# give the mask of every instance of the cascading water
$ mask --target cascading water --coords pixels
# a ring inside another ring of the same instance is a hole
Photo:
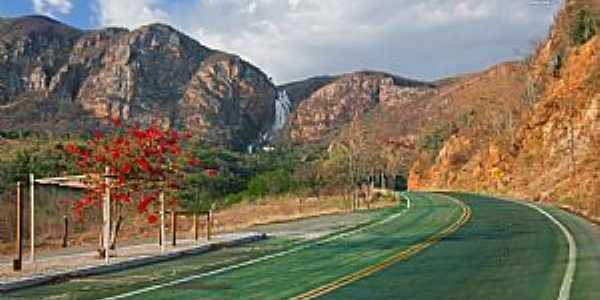
[[[275,119],[273,124],[270,130],[262,133],[255,142],[247,146],[247,153],[252,154],[257,150],[255,149],[260,149],[261,145],[267,145],[276,137],[280,130],[284,127],[287,120],[291,112],[292,108],[292,104],[286,90],[282,90],[278,92],[278,96],[275,100]]]
[[[275,120],[272,129],[272,133],[275,134],[282,129],[285,124],[290,113],[292,108],[292,104],[286,90],[278,91],[278,96],[275,102]]]

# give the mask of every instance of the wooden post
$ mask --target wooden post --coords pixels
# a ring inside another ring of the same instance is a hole
[[[212,209],[208,211],[207,218],[207,240],[211,240],[212,230]]]
[[[160,212],[160,223],[161,221],[160,228],[160,240],[161,252],[165,252],[165,209],[164,192],[165,191],[161,190],[159,195],[160,207],[161,205]]]
[[[35,178],[33,173],[30,173],[29,176],[30,211],[30,262],[34,263],[35,259],[35,192],[34,194],[35,186]]]
[[[198,241],[198,218],[197,213],[194,213],[193,216],[193,230],[194,240],[197,241]]]
[[[13,271],[22,271],[22,245],[23,247],[22,239],[23,219],[22,221],[23,213],[23,204],[21,200],[21,182],[17,182],[16,205],[16,257],[13,263]]]
[[[159,247],[162,246],[162,236],[160,227],[159,225],[158,236],[158,243]]]
[[[172,210],[171,213],[171,218],[172,236],[172,246],[175,247],[176,245],[176,240],[177,222],[177,214],[175,210]]]
[[[103,247],[105,259],[105,263],[108,264],[110,263],[109,245],[110,243],[110,185],[110,171],[109,167],[105,167],[105,191],[103,207]]]
[[[64,226],[63,238],[62,243],[62,248],[67,248],[68,246],[68,239],[69,225],[69,221],[67,215],[63,216]]]

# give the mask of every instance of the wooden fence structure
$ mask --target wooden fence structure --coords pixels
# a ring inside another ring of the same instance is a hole
[[[29,177],[30,225],[30,252],[29,261],[34,264],[36,255],[35,246],[35,191],[36,185],[51,185],[75,189],[87,189],[88,187],[84,181],[86,175],[44,178],[36,179],[33,173]],[[111,211],[110,184],[111,176],[107,167],[105,171],[104,178],[106,186],[102,208],[102,249],[106,265],[110,262],[111,220]],[[24,226],[23,217],[23,206],[22,183],[17,181],[16,188],[16,226],[15,230],[16,242],[16,249],[15,258],[13,261],[13,271],[21,271],[23,264],[23,230]],[[171,214],[172,240],[172,246],[176,246],[177,232],[177,215],[193,216],[193,233],[195,242],[199,240],[198,223],[198,217],[202,215],[206,216],[206,236],[209,241],[212,237],[212,228],[214,223],[212,210],[199,212],[181,211],[173,211],[168,212]],[[166,225],[165,195],[161,190],[159,197],[160,205],[160,209],[159,213],[160,217],[159,244],[161,252],[165,251],[166,239]],[[65,217],[63,240],[62,244],[66,248],[68,244],[68,219]]]

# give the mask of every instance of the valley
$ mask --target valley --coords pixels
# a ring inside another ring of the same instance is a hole
[[[193,32],[178,22],[171,26],[161,20],[132,25],[79,28],[49,14],[21,16],[0,14],[0,252],[4,275],[22,263],[24,242],[31,240],[31,256],[19,281],[38,275],[33,247],[49,258],[58,253],[95,256],[112,269],[109,252],[132,246],[153,248],[151,257],[163,257],[168,238],[175,251],[179,240],[202,254],[179,253],[172,259],[90,275],[68,275],[39,286],[0,290],[1,299],[196,299],[599,299],[600,292],[593,282],[600,272],[600,263],[595,254],[600,250],[600,111],[600,2],[596,0],[567,0],[534,5],[559,7],[545,36],[538,36],[526,55],[498,60],[486,56],[487,68],[436,78],[401,75],[402,53],[376,48],[380,42],[375,36],[405,31],[386,23],[369,26],[347,26],[335,34],[318,36],[328,26],[310,25],[301,47],[291,52],[288,43],[296,29],[275,23],[253,23],[231,40],[217,39],[210,34]],[[421,26],[463,32],[430,60],[453,56],[439,67],[449,71],[466,59],[481,60],[469,47],[451,48],[481,32],[456,20],[456,27],[443,25],[455,19],[476,19],[487,13],[485,3],[464,5],[443,14],[446,3],[434,11],[408,11],[406,17],[419,16],[412,34],[427,32]],[[254,53],[265,45],[243,43],[247,38],[261,39],[247,30],[267,27],[274,41],[294,55],[288,66],[275,67],[285,55],[249,59],[228,49],[242,46],[239,53]],[[304,66],[310,51],[300,56],[303,46],[331,42],[347,46],[344,51],[332,46],[314,60],[324,71],[283,83],[266,71],[314,70],[316,66]],[[365,44],[382,55],[372,62],[387,58],[390,68],[341,68],[361,60]],[[282,18],[316,17],[318,4],[290,2]],[[234,233],[260,234],[264,239],[237,246],[209,243]],[[237,12],[241,21],[264,12],[251,6]],[[432,37],[411,36],[400,49],[408,49]],[[510,15],[515,24],[539,25],[516,12]],[[511,39],[512,26],[500,38]],[[276,29],[287,28],[283,40]]]

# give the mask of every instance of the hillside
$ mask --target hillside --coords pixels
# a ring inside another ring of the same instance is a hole
[[[339,76],[318,76],[284,84],[277,88],[281,90],[285,90],[294,106],[297,107],[300,103],[302,101],[308,98],[315,92],[321,88],[339,79]]]
[[[386,105],[394,105],[411,101],[432,90],[434,86],[430,84],[404,78],[381,72],[367,71],[362,71],[334,77],[317,78],[284,86],[284,88],[292,91],[291,96],[297,107],[290,117],[286,125],[288,135],[292,142],[297,144],[318,143],[327,141],[334,137],[339,129],[355,118],[363,116],[379,106]],[[294,93],[295,86],[305,86],[304,93]]]
[[[464,130],[472,130],[480,127],[484,133],[500,130],[509,125],[510,119],[520,105],[520,98],[524,90],[523,80],[524,70],[523,65],[517,62],[511,62],[498,65],[482,72],[456,77],[451,80],[438,81],[436,89],[422,95],[411,101],[397,105],[379,107],[367,119],[367,126],[371,127],[374,141],[386,141],[384,145],[397,153],[402,159],[402,171],[407,172],[417,157],[428,156],[430,152],[435,152],[440,143],[443,136],[455,131],[461,126]],[[497,120],[492,124],[486,125],[489,120]],[[485,140],[487,136],[483,135],[478,138]]]
[[[598,35],[598,19],[600,15],[600,2],[571,0],[567,2],[558,16],[547,40],[538,47],[527,62],[525,106],[518,106],[511,121],[513,125],[495,133],[484,128],[493,128],[494,122],[484,122],[484,127],[468,130],[468,126],[458,126],[457,130],[445,135],[442,143],[432,156],[424,155],[412,166],[410,184],[413,189],[443,188],[485,191],[500,194],[561,203],[572,207],[587,215],[598,216],[600,209],[597,196],[600,188],[600,130],[600,39]]]
[[[166,125],[187,128],[208,140],[242,149],[271,129],[275,116],[276,88],[262,71],[236,56],[210,49],[167,25],[151,24],[132,31],[118,28],[85,31],[76,29],[46,17],[32,16],[2,20],[0,26],[0,131],[29,130],[40,132],[71,133],[94,127],[110,118],[141,122],[159,121]]]

